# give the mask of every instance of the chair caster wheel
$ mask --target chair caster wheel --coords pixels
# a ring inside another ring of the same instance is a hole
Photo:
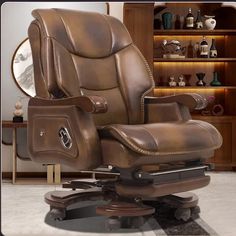
[[[51,218],[57,221],[63,221],[61,220],[65,219],[66,215],[66,209],[60,208],[53,208],[51,207],[49,214]]]
[[[119,217],[109,217],[106,222],[106,225],[105,225],[108,230],[111,231],[117,230],[121,228],[121,222]]]
[[[192,207],[191,210],[191,215],[193,219],[195,219],[199,217],[200,209],[200,207],[198,206],[194,206],[196,207]]]
[[[191,218],[191,209],[189,208],[177,208],[174,215],[177,220],[182,220],[186,222],[187,221]]]
[[[141,227],[145,222],[144,218],[142,217],[126,217],[122,219],[121,222],[121,227],[124,228],[133,228],[133,229]]]
[[[144,223],[145,222],[143,217],[132,217],[131,220],[131,228],[137,228],[141,227]]]

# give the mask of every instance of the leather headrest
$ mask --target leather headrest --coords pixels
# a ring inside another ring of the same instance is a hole
[[[32,14],[40,23],[46,37],[50,37],[56,40],[72,53],[83,57],[92,58],[99,58],[106,57],[118,51],[132,43],[132,40],[125,26],[117,19],[113,17],[93,12],[87,12],[63,9],[37,9],[32,12]]]

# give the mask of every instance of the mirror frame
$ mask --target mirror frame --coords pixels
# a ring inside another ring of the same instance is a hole
[[[11,73],[15,83],[20,90],[26,95],[29,97],[34,97],[22,89],[16,78],[15,74],[14,73],[13,64],[14,66],[14,60],[17,53],[17,52],[24,43],[28,40],[30,39],[28,37],[26,38],[18,45],[13,54],[11,62]]]

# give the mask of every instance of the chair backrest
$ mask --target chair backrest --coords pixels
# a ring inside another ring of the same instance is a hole
[[[136,124],[144,122],[144,97],[147,93],[151,92],[154,86],[153,77],[148,65],[141,53],[133,43],[131,38],[125,26],[117,19],[110,16],[97,13],[60,9],[36,9],[32,13],[35,19],[31,24],[28,31],[33,57],[36,92],[37,96],[56,99],[56,98],[67,97],[82,95],[98,95],[106,98],[108,105],[108,112],[103,114],[95,114],[94,118],[97,125],[104,125],[117,123],[128,124]]]

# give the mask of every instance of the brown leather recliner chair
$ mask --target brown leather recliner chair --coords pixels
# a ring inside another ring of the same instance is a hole
[[[82,181],[71,181],[63,185],[74,189],[69,191],[53,191],[46,194],[44,199],[51,205],[51,215],[62,220],[66,215],[66,207],[74,202],[90,198],[95,199],[102,197],[111,201],[106,205],[97,207],[97,213],[111,217],[120,217],[129,216],[136,217],[153,214],[155,209],[151,206],[143,204],[144,200],[161,201],[167,202],[177,208],[176,217],[186,220],[190,217],[190,213],[197,209],[197,199],[195,195],[175,194],[206,186],[210,182],[210,177],[205,175],[206,166],[203,161],[213,156],[214,150],[220,147],[222,143],[221,135],[213,126],[205,122],[191,119],[189,109],[203,109],[207,103],[199,94],[186,94],[164,97],[146,97],[152,93],[154,86],[152,74],[146,61],[138,49],[133,43],[128,31],[120,21],[113,17],[96,13],[59,9],[42,9],[33,11],[34,20],[28,30],[33,56],[34,72],[36,91],[37,96],[30,99],[28,109],[28,144],[31,157],[34,161],[45,163],[60,163],[73,167],[77,170],[93,170],[101,166],[111,166],[110,174],[115,178],[87,183]],[[81,187],[85,190],[75,190]]]

